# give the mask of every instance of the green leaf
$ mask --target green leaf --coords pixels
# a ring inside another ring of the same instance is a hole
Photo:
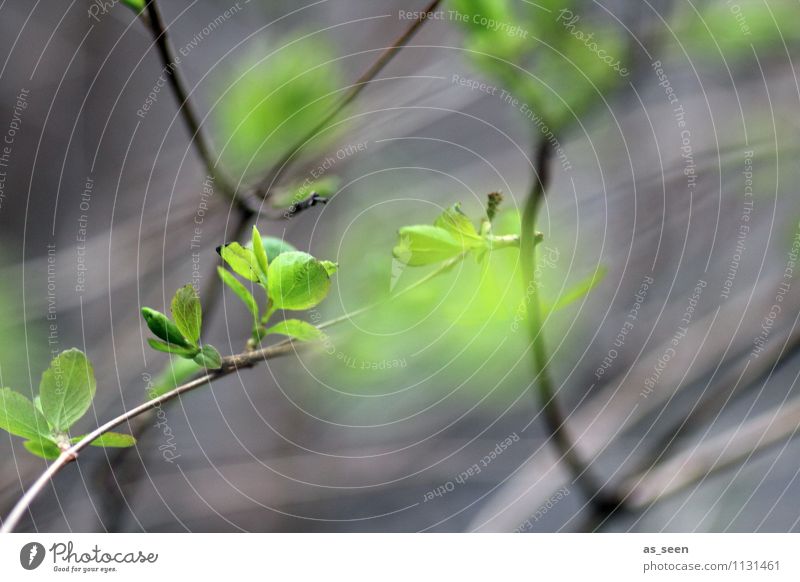
[[[124,448],[130,447],[135,445],[137,441],[132,435],[112,432],[107,432],[91,441],[90,445],[97,447]],[[74,444],[85,438],[86,435],[82,435],[71,438],[70,442]]]
[[[307,253],[297,251],[280,254],[270,265],[268,272],[268,284],[269,296],[274,308],[288,310],[302,310],[311,308],[320,303],[327,295],[330,285],[330,278],[326,267],[319,261]]]
[[[397,260],[410,266],[422,266],[437,263],[454,257],[470,249],[458,240],[447,230],[441,227],[424,225],[402,227],[399,231],[400,242],[393,248],[393,255]]]
[[[51,363],[49,368],[43,373],[40,385],[40,393],[43,412],[53,431],[65,431],[84,415],[90,406],[96,391],[96,383],[93,368],[83,352],[76,349],[71,349],[61,353]]]
[[[322,260],[324,261],[320,261],[329,276],[335,274],[338,270],[338,264],[334,262],[328,261]]]
[[[215,370],[221,368],[222,364],[222,359],[220,353],[212,346],[208,344],[204,345],[199,353],[195,355],[194,360],[198,365],[210,370]]]
[[[123,4],[134,10],[137,14],[141,12],[145,9],[146,5],[146,0],[121,0]]]
[[[155,377],[149,387],[147,394],[148,398],[152,399],[172,390],[189,378],[199,372],[202,368],[192,360],[180,356],[171,359],[164,370]]]
[[[267,255],[267,260],[268,264],[275,260],[279,255],[285,252],[294,252],[298,249],[291,244],[281,239],[273,237],[261,237],[262,244]],[[251,240],[245,248],[252,248],[252,240]]]
[[[298,250],[293,245],[281,239],[273,237],[266,237],[262,239],[268,258],[268,262],[271,263],[280,255],[287,252],[295,252]]]
[[[41,397],[38,395],[34,397],[33,402],[34,406],[38,412],[43,413],[41,402]]]
[[[200,338],[202,322],[202,312],[200,300],[195,289],[190,283],[178,289],[171,302],[171,311],[176,325],[183,337],[193,344],[197,344]]]
[[[0,428],[14,435],[29,439],[33,439],[49,435],[50,429],[45,417],[28,398],[21,394],[8,388],[1,388],[0,393]]]
[[[259,276],[259,271],[258,262],[253,250],[243,247],[237,242],[233,242],[220,247],[218,251],[223,260],[229,265],[234,272],[250,281],[265,283]]]
[[[252,238],[251,242],[254,255],[255,255],[256,261],[260,271],[260,278],[262,281],[266,280],[266,275],[268,267],[268,257],[263,245],[261,236],[255,224],[253,227]]]
[[[192,346],[186,347],[168,343],[152,338],[148,338],[147,341],[152,349],[162,352],[177,355],[186,358],[192,358],[200,352],[200,348],[197,346]]]
[[[301,341],[314,341],[322,339],[325,336],[321,330],[309,323],[301,320],[293,319],[288,319],[279,322],[267,329],[265,335],[270,334],[276,334],[285,335]]]
[[[237,279],[229,272],[222,267],[218,267],[218,272],[221,279],[245,304],[253,316],[255,324],[258,324],[259,312],[259,308],[257,303],[251,292]]]
[[[582,298],[594,289],[605,277],[608,269],[604,266],[600,266],[592,275],[582,280],[572,287],[558,298],[551,308],[553,311],[561,309]]]
[[[49,460],[55,460],[60,456],[61,452],[58,446],[52,441],[48,439],[32,439],[24,442],[23,445],[29,452],[39,457]]]
[[[176,325],[172,322],[163,314],[150,308],[144,307],[141,312],[148,327],[152,333],[166,342],[173,345],[188,348],[192,347],[192,343],[188,342]]]
[[[451,233],[458,241],[469,246],[481,246],[483,242],[481,237],[468,217],[460,210],[460,204],[455,204],[440,215],[436,220],[434,225],[444,229]]]

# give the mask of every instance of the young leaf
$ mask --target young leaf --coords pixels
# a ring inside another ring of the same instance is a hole
[[[273,237],[262,237],[262,243],[265,249],[268,259],[268,263],[272,262],[281,254],[288,252],[295,252],[298,250],[293,245],[281,239]]]
[[[338,269],[338,264],[331,261],[327,261],[323,260],[321,263],[325,269],[328,275],[330,276],[336,273]]]
[[[253,316],[255,324],[258,324],[259,312],[259,308],[257,303],[251,292],[237,279],[229,272],[222,267],[218,267],[218,272],[221,279],[245,304]]]
[[[411,266],[422,266],[437,263],[454,257],[464,252],[468,249],[447,230],[441,227],[425,225],[402,227],[399,231],[400,240],[393,250],[393,256],[398,260]]]
[[[268,257],[264,248],[261,236],[256,226],[254,224],[252,235],[252,247],[260,273],[259,274],[262,281],[266,280],[266,275],[268,267]]]
[[[49,368],[43,373],[40,384],[40,393],[43,412],[53,431],[65,431],[84,415],[90,406],[96,391],[96,383],[93,368],[83,352],[76,349],[70,349],[59,354],[51,363]]]
[[[28,440],[23,443],[23,446],[31,453],[39,457],[49,460],[55,460],[60,456],[61,452],[57,445],[49,439],[39,438],[36,439]]]
[[[172,322],[163,314],[150,308],[144,307],[141,312],[148,327],[153,334],[170,344],[181,347],[190,348],[192,344],[188,342],[176,325]]]
[[[202,322],[202,313],[200,300],[195,289],[192,285],[188,284],[179,289],[175,294],[171,303],[171,310],[176,325],[183,336],[193,344],[197,344],[200,337]]]
[[[194,360],[198,365],[210,370],[215,370],[221,368],[222,364],[222,360],[220,354],[213,346],[207,344],[204,345],[199,353],[195,355]]]
[[[302,310],[311,308],[320,303],[328,293],[330,285],[330,278],[326,267],[319,261],[307,253],[301,252],[288,252],[280,255],[269,265],[268,274],[268,292],[274,308],[288,310]]]
[[[153,338],[148,338],[147,341],[151,348],[155,350],[191,359],[200,352],[200,348],[196,346],[185,347],[167,343]]]
[[[468,246],[482,246],[482,240],[474,226],[470,220],[460,209],[460,204],[456,204],[443,212],[436,220],[434,224],[437,227],[442,228],[453,234],[456,240]]]
[[[133,10],[138,14],[144,10],[146,6],[146,0],[122,0],[123,5],[124,4]]]
[[[97,447],[124,448],[130,447],[136,445],[136,439],[131,435],[120,433],[108,432],[91,441],[90,445]],[[71,438],[70,442],[74,444],[83,439],[87,435],[82,435]]]
[[[604,266],[600,266],[592,275],[580,281],[557,299],[551,308],[554,311],[562,308],[580,299],[585,296],[598,285],[603,281],[608,269]]]
[[[38,412],[43,413],[41,402],[41,398],[40,395],[38,395],[34,397],[33,402],[34,406]]]
[[[231,242],[219,248],[218,252],[223,259],[231,268],[234,272],[250,281],[264,283],[259,276],[258,262],[256,258],[253,250],[243,247],[237,242]]]
[[[313,341],[321,339],[325,336],[322,331],[311,324],[302,320],[292,319],[288,319],[279,322],[267,329],[265,335],[270,334],[276,334],[285,335],[301,341]]]
[[[28,398],[21,394],[8,388],[1,388],[0,393],[0,428],[14,435],[29,439],[34,439],[48,435],[50,431],[47,421],[43,415]]]

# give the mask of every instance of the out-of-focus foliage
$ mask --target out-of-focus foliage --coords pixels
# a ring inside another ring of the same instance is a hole
[[[15,277],[0,277],[0,386],[26,386],[30,384],[28,362],[37,361],[41,358],[46,358],[47,341],[43,337],[46,333],[46,326],[34,319],[26,323],[21,315],[22,298],[20,293],[25,287],[18,283],[22,278],[14,268]],[[0,268],[10,269],[4,262],[0,255]],[[30,394],[30,390],[22,392]]]
[[[480,262],[468,257],[416,288],[414,283],[447,265],[448,261],[416,267],[408,263],[395,270],[388,256],[389,241],[365,249],[357,242],[375,231],[387,229],[398,219],[375,214],[359,223],[365,231],[352,231],[343,242],[340,256],[341,274],[337,281],[343,309],[353,311],[364,305],[378,305],[349,323],[329,329],[324,348],[309,355],[306,364],[313,374],[341,392],[370,395],[396,393],[390,408],[385,404],[371,414],[397,416],[420,408],[422,402],[435,401],[453,390],[465,404],[486,397],[485,404],[501,405],[510,394],[517,394],[530,383],[529,367],[515,364],[525,357],[529,342],[525,323],[530,296],[525,290],[517,248],[487,253]],[[545,241],[539,245],[538,289],[543,303],[564,310],[548,321],[548,336],[562,340],[574,316],[574,310],[584,296],[601,282],[606,270],[567,272],[566,251],[553,241]],[[495,232],[511,235],[520,233],[520,215],[514,211],[501,211],[492,223]],[[320,316],[320,321],[339,314],[338,309]]]
[[[312,130],[336,101],[341,84],[339,71],[335,63],[326,63],[334,52],[320,40],[304,39],[300,40],[284,39],[276,44],[272,51],[262,49],[255,56],[244,59],[225,80],[225,87],[214,96],[224,93],[218,106],[219,118],[223,135],[230,139],[225,154],[228,161],[234,168],[244,168],[255,155],[251,166],[256,174],[263,171],[263,165],[273,162],[296,145],[298,140]],[[305,147],[316,147],[329,141],[334,132],[325,130]]]
[[[466,28],[466,44],[477,66],[500,81],[504,90],[508,91],[532,112],[540,116],[553,131],[561,129],[628,74],[625,64],[626,50],[624,31],[591,21],[588,14],[575,6],[579,3],[568,0],[548,0],[532,3],[515,0],[453,0],[451,7],[463,16],[457,20]]]
[[[793,2],[765,2],[761,0],[741,0],[733,4],[718,0],[698,9],[679,2],[671,28],[682,45],[691,52],[691,58],[720,58],[720,54],[733,65],[741,58],[752,56],[754,50],[760,54],[769,50],[784,50],[783,43],[795,43],[800,41],[800,27],[796,26],[800,18],[800,5]]]

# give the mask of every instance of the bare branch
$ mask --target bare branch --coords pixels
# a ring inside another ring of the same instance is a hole
[[[210,144],[203,132],[199,118],[195,110],[185,83],[177,66],[178,62],[170,45],[166,29],[156,0],[151,0],[147,5],[146,19],[145,12],[141,13],[143,22],[148,26],[152,34],[170,86],[178,102],[179,110],[189,132],[193,143],[205,166],[207,171],[216,181],[225,195],[232,200],[237,200],[236,188],[216,162],[216,157]]]
[[[713,437],[687,451],[681,452],[652,469],[631,478],[622,486],[622,491],[627,493],[626,503],[635,508],[643,508],[662,500],[716,473],[747,461],[753,456],[774,445],[795,437],[800,427],[800,398],[759,415],[734,428]]]
[[[548,163],[551,150],[550,142],[543,137],[539,142],[535,158],[533,172],[533,183],[523,210],[521,238],[521,260],[526,290],[532,289],[528,311],[528,317],[539,395],[548,432],[574,480],[582,489],[598,514],[605,514],[617,507],[619,502],[603,490],[590,472],[588,464],[580,456],[573,439],[569,434],[565,416],[556,397],[555,387],[548,369],[549,359],[544,335],[540,301],[536,288],[535,226],[539,208],[544,198],[550,177]]]

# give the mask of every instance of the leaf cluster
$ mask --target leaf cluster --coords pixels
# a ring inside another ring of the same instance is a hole
[[[307,253],[302,252],[283,240],[271,237],[262,237],[257,227],[253,227],[251,242],[244,246],[235,241],[217,249],[228,268],[218,267],[219,276],[225,285],[234,292],[245,305],[253,318],[252,336],[248,344],[252,349],[266,336],[272,334],[284,335],[300,341],[312,341],[322,338],[322,332],[310,323],[297,319],[285,319],[268,327],[271,318],[276,311],[301,311],[311,309],[320,303],[328,294],[332,276],[338,268],[334,262],[319,260]],[[259,287],[263,293],[263,310],[253,291]]]
[[[51,361],[50,365],[42,375],[39,387],[39,393],[32,401],[22,394],[9,388],[0,388],[0,427],[13,435],[25,438],[24,447],[33,454],[52,461],[73,444],[84,436],[69,437],[69,429],[86,414],[91,405],[96,392],[96,382],[92,365],[84,353],[76,349],[71,349],[61,353]],[[102,447],[128,447],[135,444],[135,438],[126,434],[108,432],[92,441],[90,445]]]

